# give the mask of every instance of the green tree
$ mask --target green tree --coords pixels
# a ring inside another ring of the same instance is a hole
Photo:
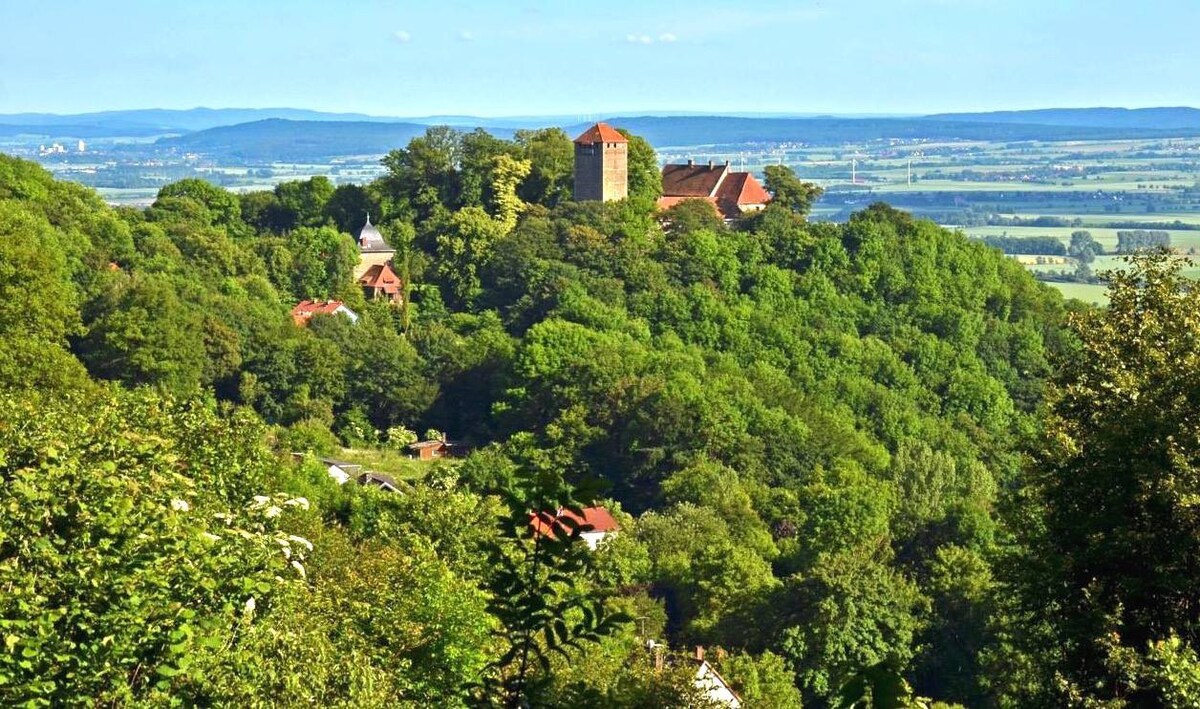
[[[1024,545],[1015,580],[1035,619],[1025,618],[1024,625],[1049,629],[1042,643],[1032,632],[1025,637],[1050,674],[1059,673],[1082,697],[1157,706],[1165,699],[1151,687],[1142,687],[1110,666],[1111,656],[1126,649],[1137,653],[1177,631],[1182,642],[1193,648],[1198,640],[1200,598],[1193,582],[1195,559],[1200,558],[1200,521],[1192,501],[1199,492],[1200,447],[1193,422],[1198,413],[1194,371],[1200,363],[1200,294],[1182,274],[1186,261],[1161,251],[1133,256],[1129,268],[1112,276],[1109,308],[1077,314],[1070,323],[1080,350],[1061,359],[1048,397],[1050,405],[1045,434],[1026,473],[1009,523]]]
[[[524,159],[530,160],[531,172],[518,189],[518,194],[524,201],[552,207],[571,198],[574,158],[573,142],[561,128],[546,128],[537,130],[518,130],[513,138],[522,149]]]
[[[484,680],[485,696],[505,707],[520,707],[549,680],[552,654],[571,661],[573,653],[584,652],[583,643],[595,642],[617,631],[630,618],[619,612],[611,612],[589,582],[594,576],[594,558],[579,534],[587,529],[558,511],[568,509],[579,515],[581,505],[560,472],[560,464],[553,455],[535,451],[531,439],[523,436],[513,443],[524,469],[512,488],[503,492],[510,511],[500,522],[500,538],[489,550],[490,575],[486,583],[491,596],[489,608],[502,625],[497,635],[507,649],[492,665],[494,673]]]
[[[662,195],[662,176],[656,151],[644,138],[634,135],[623,129],[617,129],[629,141],[627,157],[628,173],[628,192],[630,199],[651,204]]]
[[[504,225],[491,217],[481,207],[468,207],[454,213],[436,237],[435,269],[440,279],[446,286],[446,294],[452,297],[457,304],[471,303],[479,294],[481,285],[477,271],[490,253],[492,244],[504,234]]]
[[[193,178],[188,178],[165,186],[159,190],[158,199],[177,197],[193,199],[209,210],[215,223],[228,227],[234,227],[241,223],[241,207],[235,195],[204,180]]]
[[[351,275],[360,255],[352,240],[332,227],[325,226],[318,228],[301,227],[290,232],[287,237],[287,247],[292,257],[293,282],[291,295],[297,300],[314,299],[346,298],[352,291]]]
[[[1103,247],[1095,241],[1090,232],[1085,230],[1078,230],[1071,233],[1067,254],[1075,258],[1082,264],[1089,264],[1093,262],[1096,255],[1104,255]]]
[[[101,298],[88,306],[89,320],[82,342],[82,358],[91,372],[97,376],[133,384],[152,384],[176,391],[194,392],[201,386],[206,354],[203,340],[201,315],[181,300],[171,282],[161,276],[145,276],[117,284]]]
[[[815,184],[801,181],[790,167],[782,165],[769,165],[764,168],[765,187],[773,196],[772,203],[778,204],[797,214],[806,215],[810,212],[812,207],[822,194],[824,190]]]
[[[377,222],[382,221],[383,214],[381,206],[370,188],[352,184],[344,184],[336,187],[326,203],[324,209],[325,214],[341,232],[354,235],[363,225],[368,214]]]
[[[427,129],[425,135],[412,139],[405,148],[391,151],[381,160],[388,173],[382,182],[383,188],[392,198],[403,202],[415,210],[418,218],[424,221],[437,212],[436,207],[450,208],[458,204],[460,193],[460,180],[457,168],[461,159],[462,134],[446,126],[434,126]]]
[[[492,189],[492,209],[502,234],[508,234],[516,226],[518,217],[526,206],[517,193],[518,187],[531,171],[531,163],[527,160],[516,159],[507,154],[500,154],[495,157],[491,175]]]
[[[746,709],[799,709],[802,705],[800,692],[795,685],[795,676],[782,657],[768,651],[756,656],[745,653],[736,653],[718,660],[718,666],[723,675],[735,686]]]
[[[720,214],[712,203],[704,199],[697,198],[682,200],[666,210],[664,217],[669,223],[670,232],[689,233],[704,230],[716,233],[722,233],[726,231],[726,225]]]
[[[70,281],[66,256],[57,246],[50,226],[45,220],[12,202],[0,202],[0,386],[58,387],[81,386],[83,373],[78,363],[66,352],[67,336],[78,334],[82,328],[77,302],[78,296]]]
[[[284,232],[299,227],[321,227],[327,225],[329,221],[326,212],[326,206],[334,194],[334,187],[327,177],[316,176],[306,180],[285,181],[275,186],[274,192],[285,217]]]
[[[234,468],[256,464],[241,453],[225,456],[230,449],[256,450],[255,429],[231,425],[206,410],[193,410],[195,428],[181,410],[147,393],[121,395],[109,391],[85,396],[69,392],[0,397],[0,537],[0,574],[6,591],[0,597],[6,648],[0,655],[0,701],[8,705],[67,706],[101,702],[118,705],[164,704],[202,676],[205,657],[230,651],[241,629],[270,614],[271,600],[303,573],[308,542],[278,530],[284,511],[308,504],[285,496],[270,497],[249,478],[237,504],[229,504],[211,484]]]

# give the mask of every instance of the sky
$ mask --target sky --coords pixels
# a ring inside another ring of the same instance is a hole
[[[288,107],[391,116],[462,114],[482,116],[614,115],[640,111],[743,113],[925,114],[934,112],[1086,106],[1200,106],[1200,43],[1193,39],[1200,17],[1198,0],[756,0],[436,0],[0,0],[0,112],[79,112],[135,108]]]

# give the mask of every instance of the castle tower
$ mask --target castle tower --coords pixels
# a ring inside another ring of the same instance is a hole
[[[574,200],[579,201],[606,201],[624,199],[628,194],[628,140],[616,130],[604,123],[597,123],[574,140]]]

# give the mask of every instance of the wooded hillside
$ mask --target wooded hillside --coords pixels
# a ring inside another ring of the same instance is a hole
[[[1034,706],[1090,697],[1151,706],[1190,686],[1169,673],[1195,670],[1189,561],[1106,582],[1110,569],[1074,556],[1105,524],[1064,523],[1065,506],[1087,504],[1087,491],[1058,485],[1089,468],[1085,408],[1129,351],[1069,320],[1061,298],[995,249],[880,205],[839,224],[811,224],[781,203],[729,226],[703,201],[656,213],[654,151],[633,137],[630,199],[607,204],[570,202],[571,144],[561,131],[518,132],[513,141],[434,128],[384,159],[389,175],[370,185],[334,187],[321,177],[239,196],[191,179],[166,187],[148,210],[111,209],[83,187],[56,181],[33,164],[0,156],[0,610],[0,702],[38,705],[153,704],[420,706],[702,706],[685,655],[698,644],[750,707],[870,706],[922,696],[969,706]],[[399,493],[332,481],[317,458],[342,448],[403,450],[413,431],[439,430],[473,451],[464,461],[432,464]],[[1190,554],[1197,538],[1185,494],[1195,483],[1180,471],[1179,483],[1112,484],[1104,494],[1152,495],[1123,551],[1155,545],[1154,513],[1170,519],[1171,547]],[[1118,343],[1160,299],[1195,299],[1160,261],[1145,256],[1106,314],[1086,314]],[[359,254],[352,238],[368,212],[394,248],[405,303],[368,302],[351,275]],[[531,533],[528,514],[594,505],[612,510],[621,530],[590,553],[569,522],[548,536]],[[1175,385],[1113,373],[1127,402],[1148,387],[1183,420],[1195,409],[1193,375],[1180,367]],[[341,299],[360,319],[318,315],[302,328],[288,314],[300,299]],[[1171,433],[1168,466],[1187,471],[1198,442],[1181,422]],[[1194,316],[1154,333],[1194,358]],[[1113,436],[1132,421],[1112,402],[1103,402]],[[646,640],[667,644],[669,661],[658,671]],[[1179,604],[1171,615],[1154,616],[1162,598]],[[1091,582],[1102,595],[1061,593]]]

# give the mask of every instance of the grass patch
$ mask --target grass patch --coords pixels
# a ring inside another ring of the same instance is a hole
[[[1100,284],[1092,284],[1048,282],[1046,284],[1059,290],[1066,299],[1077,299],[1087,303],[1098,305],[1108,305],[1107,286]]]
[[[437,466],[456,467],[460,461],[452,459],[443,459],[435,461],[421,461],[410,457],[407,453],[386,449],[339,448],[332,457],[347,462],[362,465],[365,469],[390,475],[398,479],[413,480],[422,479]]]

